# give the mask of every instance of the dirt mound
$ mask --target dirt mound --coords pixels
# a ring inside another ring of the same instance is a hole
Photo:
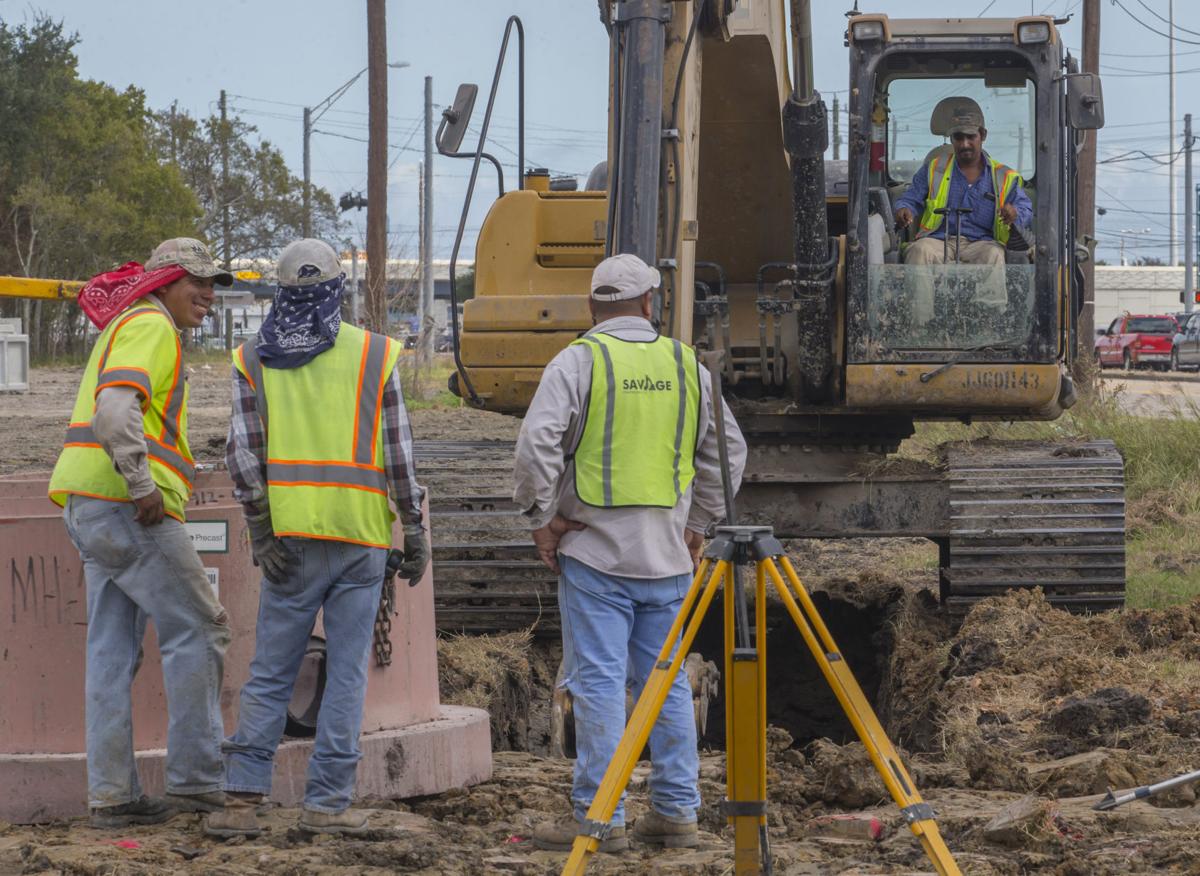
[[[909,746],[943,757],[947,765],[964,768],[974,787],[1015,791],[1039,790],[1059,796],[1103,791],[1106,784],[1125,785],[1173,775],[1195,759],[1195,741],[1200,732],[1200,669],[1195,661],[1200,649],[1200,602],[1159,611],[1135,611],[1080,617],[1053,608],[1039,592],[1022,592],[984,601],[969,613],[956,633],[938,643],[939,626],[915,609],[900,614],[896,651],[887,680],[890,730]],[[1092,753],[1091,760],[1065,764],[1054,762]]]

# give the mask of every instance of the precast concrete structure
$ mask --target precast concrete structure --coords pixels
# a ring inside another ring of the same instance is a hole
[[[46,498],[47,475],[0,478],[0,789],[0,819],[22,824],[87,814],[84,702],[86,591],[81,561],[66,532],[60,510]],[[398,580],[391,624],[392,662],[384,667],[371,655],[357,788],[358,796],[404,797],[430,794],[487,780],[492,772],[488,714],[482,710],[442,705],[439,700],[431,568],[417,587]],[[232,497],[232,483],[225,472],[200,473],[188,511],[188,527],[212,583],[228,613],[232,632],[221,698],[227,734],[236,726],[240,688],[247,678],[254,650],[260,576],[253,564],[240,506]],[[134,743],[145,791],[151,794],[163,792],[167,715],[159,654],[151,623],[144,644],[144,661],[133,685]],[[302,800],[310,738],[284,741],[276,760],[272,798],[285,806]],[[302,672],[299,688],[315,684],[321,658],[318,646]],[[398,526],[394,543],[403,544]]]

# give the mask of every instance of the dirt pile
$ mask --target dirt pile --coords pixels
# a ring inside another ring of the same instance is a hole
[[[919,612],[903,615],[908,625],[896,633],[898,643],[889,680],[890,727],[897,737],[966,771],[973,787],[1014,791],[1036,791],[1056,797],[1104,791],[1107,785],[1124,786],[1164,778],[1194,766],[1200,729],[1200,634],[1200,601],[1170,609],[1074,617],[1052,607],[1039,592],[1026,592],[988,600],[971,610],[956,634],[939,642],[939,620]],[[1187,789],[1164,802],[1189,803],[1195,798]]]

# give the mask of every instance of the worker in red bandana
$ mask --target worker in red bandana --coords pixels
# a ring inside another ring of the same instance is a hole
[[[79,294],[80,307],[101,332],[85,369],[62,450],[50,482],[50,498],[63,507],[67,530],[82,558],[87,592],[86,733],[91,826],[110,829],[164,821],[177,811],[216,811],[223,808],[222,720],[219,697],[230,627],[182,522],[195,474],[187,439],[187,383],[183,368],[179,331],[200,326],[214,299],[214,284],[231,285],[232,276],[218,266],[201,241],[180,237],[159,244],[144,267],[134,262],[91,279]],[[131,685],[138,668],[147,620],[153,620],[161,654],[169,717],[164,800],[148,798],[142,792],[133,756]]]

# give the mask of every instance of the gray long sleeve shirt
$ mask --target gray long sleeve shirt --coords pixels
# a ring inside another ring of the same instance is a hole
[[[684,528],[703,532],[711,522],[724,517],[724,500],[710,384],[702,375],[697,446],[694,457],[696,477],[674,508],[597,508],[581,502],[575,493],[574,468],[567,460],[581,439],[592,376],[592,352],[586,345],[576,345],[565,348],[548,364],[524,420],[516,446],[514,500],[524,512],[533,530],[545,526],[556,513],[587,525],[587,529],[566,533],[559,545],[559,552],[607,573],[636,578],[660,578],[692,572],[691,560],[683,539]],[[658,335],[648,321],[639,317],[618,317],[599,324],[587,334],[604,332],[626,341],[652,342]],[[731,480],[735,491],[739,489],[746,458],[746,444],[727,404],[724,410]]]

